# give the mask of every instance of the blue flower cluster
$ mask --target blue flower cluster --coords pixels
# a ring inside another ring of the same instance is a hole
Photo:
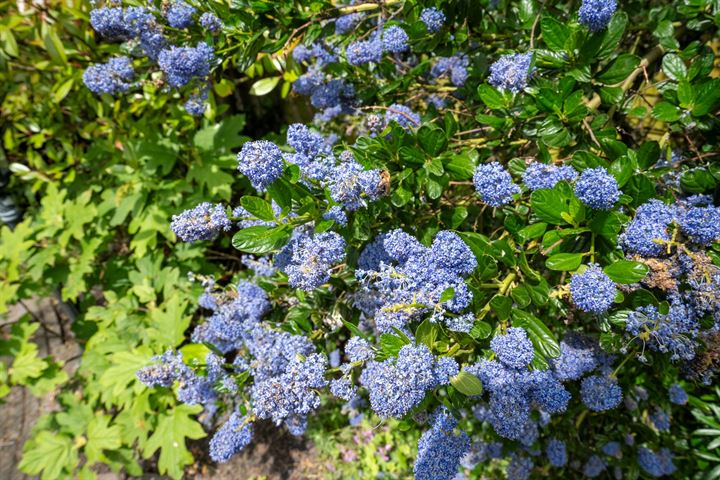
[[[226,462],[235,454],[242,450],[252,441],[253,435],[253,425],[248,420],[248,416],[242,416],[237,412],[233,412],[226,422],[217,430],[210,441],[209,448],[209,454],[213,461],[222,463]]]
[[[570,394],[551,371],[529,371],[527,368],[532,360],[532,347],[526,333],[521,328],[513,328],[511,332],[500,341],[492,340],[491,347],[500,360],[483,360],[464,369],[468,372],[479,377],[484,387],[490,394],[489,410],[486,419],[493,427],[498,435],[508,439],[517,440],[526,445],[532,445],[538,437],[538,426],[531,417],[531,411],[533,407],[549,414],[564,412],[570,399]],[[513,346],[518,349],[513,356]]]
[[[676,470],[673,460],[672,452],[666,448],[662,448],[657,452],[655,452],[646,447],[640,447],[638,451],[637,461],[639,466],[649,475],[653,477],[658,478],[668,475],[673,475]]]
[[[534,468],[534,465],[532,459],[526,456],[517,453],[513,453],[509,462],[506,468],[506,476],[508,480],[528,480]]]
[[[165,14],[169,26],[178,29],[185,29],[191,27],[193,24],[193,16],[196,12],[195,8],[181,0],[176,0],[168,5]]]
[[[477,261],[473,253],[457,234],[446,231],[438,232],[430,248],[424,246],[413,237],[399,229],[384,234],[381,242],[377,240],[368,245],[360,263],[368,268],[357,268],[356,275],[363,288],[362,293],[371,301],[355,303],[368,318],[374,318],[375,325],[380,332],[391,332],[393,327],[403,329],[410,321],[418,319],[431,312],[440,317],[445,313],[457,314],[469,306],[472,296],[463,278],[475,269]],[[440,301],[446,291],[453,295],[448,299]]]
[[[403,417],[423,401],[426,391],[448,383],[450,376],[456,374],[459,366],[450,358],[446,358],[443,362],[436,359],[425,345],[416,346],[409,344],[402,347],[398,353],[397,358],[390,358],[381,362],[371,360],[367,362],[360,377],[360,383],[368,390],[371,408],[382,417]]]
[[[421,124],[421,120],[420,116],[405,105],[397,104],[392,104],[387,109],[385,116],[386,123],[393,122],[393,121],[397,123],[406,130],[416,128]]]
[[[262,192],[282,175],[283,168],[282,151],[272,142],[264,140],[245,142],[237,157],[238,163],[238,170],[248,178],[255,189]]]
[[[690,242],[704,246],[708,246],[716,241],[720,240],[720,208],[711,206],[700,207],[696,206],[690,208],[684,209],[679,219],[680,227],[682,231],[688,238]]]
[[[589,264],[587,269],[583,272],[572,276],[570,287],[570,291],[573,303],[582,311],[597,314],[601,314],[607,311],[613,303],[616,293],[615,283],[607,276],[597,264]]]
[[[128,91],[131,86],[131,82],[135,73],[130,58],[122,56],[111,58],[106,64],[98,64],[88,67],[83,74],[83,81],[89,90],[97,94],[114,94]]]
[[[371,359],[374,355],[373,349],[367,341],[360,337],[354,336],[349,339],[345,346],[345,353],[350,362],[363,362]]]
[[[442,407],[435,412],[431,429],[423,433],[418,444],[418,453],[414,467],[415,480],[450,480],[456,477],[461,460],[470,448],[470,440],[466,433],[461,431],[458,435],[452,432],[457,426],[457,421]]]
[[[622,455],[621,445],[620,442],[615,441],[611,441],[604,444],[602,448],[602,452],[606,455],[612,457],[620,458]]]
[[[446,20],[445,14],[441,11],[434,7],[430,7],[422,10],[419,18],[425,25],[429,33],[436,33],[440,31]]]
[[[393,25],[385,29],[382,34],[383,49],[387,52],[394,53],[401,53],[407,51],[409,48],[409,37],[403,28],[397,25]]]
[[[335,24],[335,34],[342,35],[347,33],[354,29],[362,20],[365,17],[360,13],[357,12],[345,15],[344,15],[337,18]]]
[[[165,74],[169,85],[176,87],[181,87],[186,85],[192,80],[207,77],[209,73],[211,64],[215,58],[213,48],[208,45],[204,42],[199,42],[196,47],[179,47],[173,46],[167,49],[161,51],[158,57],[158,65]]]
[[[668,392],[668,397],[671,403],[679,405],[685,405],[688,401],[688,395],[680,384],[674,384],[669,387]]]
[[[215,58],[213,48],[203,42],[198,43],[196,47],[180,47],[171,45],[158,20],[160,12],[150,5],[146,7],[121,7],[118,2],[114,2],[116,6],[96,8],[90,12],[90,22],[94,30],[106,39],[113,41],[132,41],[131,47],[137,44],[149,60],[157,63],[158,67],[164,72],[167,83],[172,87],[181,88],[193,81],[201,83],[208,77],[211,65]],[[90,66],[83,74],[84,84],[95,93],[115,93],[128,91],[130,87],[129,81],[133,75],[132,67],[129,60],[120,60],[116,58],[110,60],[107,64]],[[176,0],[163,7],[162,15],[170,28],[185,29],[194,25],[195,8],[181,0]],[[207,99],[207,87],[199,94],[195,94],[184,103],[185,108],[191,115],[198,116],[204,112],[203,102]],[[215,14],[207,12],[200,16],[200,24],[209,31],[217,31],[223,26]]]
[[[582,401],[590,410],[598,412],[612,409],[618,406],[622,400],[622,390],[615,380],[607,376],[601,375],[595,375],[584,378],[581,384],[581,397]]]
[[[323,232],[312,237],[303,236],[288,244],[290,261],[286,263],[276,263],[279,269],[288,275],[288,282],[290,286],[309,291],[316,289],[329,280],[331,268],[345,259],[345,240],[335,232]]]
[[[222,204],[214,205],[208,202],[204,202],[191,209],[183,211],[180,215],[173,215],[171,225],[171,230],[183,241],[190,242],[213,239],[216,235],[222,231],[227,231],[231,228],[232,223],[228,217],[225,207]]]
[[[434,78],[440,78],[445,76],[449,77],[453,85],[458,86],[463,86],[467,80],[468,74],[467,69],[469,62],[467,55],[461,54],[450,57],[438,57],[429,74]]]
[[[670,417],[668,413],[662,409],[657,406],[651,414],[650,412],[649,418],[650,422],[654,425],[657,430],[662,431],[669,431],[671,424]]]
[[[575,186],[575,195],[585,204],[593,209],[602,210],[610,210],[619,199],[622,192],[619,189],[618,184],[614,177],[608,173],[606,169],[602,167],[585,169],[581,174]]]
[[[551,465],[558,467],[562,467],[566,465],[568,460],[567,450],[565,442],[552,438],[554,439],[549,440],[546,447],[546,455]]]
[[[511,176],[499,162],[492,162],[487,164],[480,164],[474,172],[473,181],[476,190],[479,194],[483,202],[493,207],[498,207],[509,203],[513,200],[512,195],[520,193],[520,187],[513,182]]]
[[[639,307],[628,314],[626,325],[627,332],[652,350],[671,354],[671,361],[686,360],[692,360],[695,356],[695,350],[698,344],[696,338],[700,329],[695,312],[677,297],[672,297],[668,312],[663,314],[653,305]]]
[[[550,361],[555,375],[560,381],[577,380],[586,374],[596,369],[599,365],[596,356],[598,346],[587,337],[574,332],[568,332],[560,343],[560,356]]]
[[[347,61],[350,65],[357,66],[369,63],[377,63],[381,61],[383,56],[383,42],[378,34],[374,34],[369,40],[356,41],[348,45],[345,52]]]
[[[533,56],[532,52],[523,54],[510,54],[502,56],[490,66],[490,75],[488,79],[489,83],[499,89],[509,91],[516,94],[525,89],[534,71],[531,67]]]
[[[327,360],[325,356],[320,354],[312,354],[303,360],[295,358],[290,361],[282,374],[255,382],[251,390],[251,396],[254,412],[259,419],[271,419],[278,426],[284,421],[293,434],[302,434],[306,421],[306,417],[320,406],[320,397],[317,390],[325,388],[328,384],[324,377],[327,366]]]
[[[606,28],[616,10],[617,6],[616,0],[583,0],[578,13],[579,17],[579,22],[587,27],[592,32],[600,31]]]
[[[658,200],[653,199],[637,208],[635,217],[627,226],[623,234],[619,236],[618,244],[627,252],[640,254],[644,256],[653,257],[661,255],[665,248],[664,243],[670,240],[668,229],[676,216],[675,208]]]
[[[607,466],[606,462],[601,458],[597,455],[591,455],[586,462],[583,467],[583,473],[586,477],[591,478],[595,478],[599,476],[606,470]]]
[[[532,191],[540,189],[552,189],[558,182],[563,181],[572,182],[577,178],[578,174],[576,170],[571,166],[565,165],[558,167],[554,165],[537,162],[532,162],[527,167],[522,176],[523,181],[527,188]]]

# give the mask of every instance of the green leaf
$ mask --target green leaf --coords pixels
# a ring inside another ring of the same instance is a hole
[[[660,101],[653,107],[652,116],[659,120],[667,122],[672,122],[676,121],[680,119],[681,113],[678,107],[666,101]]]
[[[468,334],[476,340],[488,338],[492,332],[492,328],[490,324],[481,320],[477,320],[474,324],[472,328]]]
[[[202,427],[191,415],[197,415],[203,410],[203,406],[181,404],[159,416],[158,423],[146,444],[143,452],[144,458],[149,458],[160,448],[158,467],[161,474],[167,474],[176,479],[180,479],[183,475],[184,467],[194,461],[193,456],[186,447],[186,439],[198,439],[206,437]]]
[[[617,283],[626,284],[636,283],[642,280],[646,276],[649,271],[649,267],[642,263],[626,260],[620,260],[607,266],[603,269],[610,279]]]
[[[560,354],[560,349],[559,344],[554,335],[540,319],[525,311],[516,309],[512,313],[512,322],[514,326],[521,327],[525,329],[534,345],[536,350],[546,357],[551,358],[557,358]]]
[[[255,82],[250,89],[249,94],[257,96],[263,96],[269,93],[274,89],[281,79],[281,77],[271,77],[267,78],[261,79]]]
[[[560,225],[568,223],[562,215],[564,213],[569,213],[569,199],[561,191],[557,189],[543,189],[535,190],[531,195],[531,205],[536,216],[543,221],[551,224]]]
[[[605,70],[596,78],[601,82],[609,85],[613,85],[621,82],[627,78],[640,63],[640,58],[635,55],[625,53],[619,55],[606,70]]]
[[[150,312],[151,327],[150,336],[160,345],[167,347],[174,347],[183,342],[185,331],[189,326],[192,319],[192,315],[186,315],[188,300],[182,300],[180,294],[174,293],[159,307],[151,307]]]
[[[85,445],[84,452],[90,464],[103,460],[103,450],[115,450],[120,448],[122,444],[120,427],[116,425],[110,426],[110,416],[95,416],[88,425],[87,434],[87,444]]]
[[[541,30],[543,39],[550,49],[555,51],[564,50],[565,43],[570,35],[570,29],[566,24],[562,23],[553,17],[548,15],[544,15],[541,20]]]
[[[679,55],[672,53],[667,53],[662,60],[662,68],[664,73],[671,79],[676,81],[687,78],[688,72],[684,62]]]
[[[483,84],[478,87],[478,94],[480,98],[489,108],[494,109],[502,109],[506,107],[507,103],[506,99],[502,93],[495,88],[487,84]]]
[[[240,251],[260,255],[266,254],[277,250],[286,244],[290,236],[290,232],[286,225],[276,227],[260,226],[249,227],[239,231],[233,236],[232,243],[233,247]]]
[[[425,319],[418,327],[415,333],[416,341],[419,344],[425,344],[432,352],[435,342],[439,336],[440,326],[436,323],[432,322],[428,319]]]
[[[243,208],[244,208],[251,214],[261,220],[272,222],[276,220],[271,204],[263,199],[255,196],[243,196],[240,202]]]
[[[446,134],[440,128],[434,128],[424,125],[417,130],[417,137],[418,141],[423,150],[432,156],[436,156],[444,150],[447,144]]]
[[[607,28],[604,33],[601,45],[596,54],[596,58],[603,59],[613,53],[620,43],[623,35],[628,23],[628,16],[625,12],[621,11],[614,15],[609,23]]]
[[[545,263],[548,269],[558,271],[576,271],[582,262],[583,254],[581,253],[559,253],[549,257]]]
[[[702,193],[710,190],[714,188],[717,182],[707,169],[699,168],[693,170],[689,170],[683,173],[681,177],[681,185],[684,191],[695,193]]]
[[[448,287],[448,288],[444,290],[441,294],[439,301],[439,303],[443,303],[449,301],[451,301],[455,296],[455,289],[452,287]]]
[[[30,475],[37,475],[42,472],[41,479],[54,480],[61,478],[70,478],[71,474],[78,464],[78,456],[77,451],[73,446],[72,440],[67,436],[41,430],[38,435],[30,439],[23,448],[23,456],[18,467],[23,472]]]
[[[396,356],[401,348],[409,343],[402,338],[398,336],[387,333],[383,333],[380,338],[380,343],[381,351],[384,355],[385,358]]]
[[[479,378],[463,370],[456,375],[450,378],[450,383],[461,393],[468,396],[474,396],[481,395],[483,390],[482,383]]]

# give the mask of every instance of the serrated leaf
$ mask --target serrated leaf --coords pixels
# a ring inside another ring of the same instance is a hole
[[[73,446],[72,440],[67,436],[46,431],[42,431],[26,443],[23,449],[23,455],[18,468],[26,474],[37,475],[41,473],[42,480],[55,480],[61,478],[68,478],[70,474],[76,467],[78,463],[78,456],[77,451]]]
[[[200,439],[206,435],[201,425],[192,416],[200,413],[204,408],[199,405],[193,405],[181,404],[159,416],[158,423],[148,441],[143,452],[144,458],[150,458],[159,448],[160,452],[158,467],[161,474],[167,474],[174,478],[178,479],[183,476],[184,467],[194,461],[193,457],[186,447],[186,439]]]
[[[97,416],[92,419],[88,425],[87,434],[87,443],[84,448],[84,452],[90,464],[99,461],[103,458],[103,450],[115,450],[120,448],[122,444],[121,439],[121,431],[119,426],[115,425],[110,426],[110,416]]]

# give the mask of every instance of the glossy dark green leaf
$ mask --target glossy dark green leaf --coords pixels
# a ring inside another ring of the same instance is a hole
[[[649,272],[649,268],[645,264],[633,261],[625,260],[620,260],[610,265],[606,266],[603,270],[614,282],[624,284],[636,283],[642,280],[647,274]]]
[[[548,257],[545,263],[548,269],[558,271],[576,271],[582,262],[583,257],[583,253],[559,253]]]
[[[251,214],[261,220],[275,222],[275,216],[270,203],[261,198],[253,196],[243,196],[240,202],[243,208],[244,208]]]
[[[463,370],[456,375],[450,378],[450,382],[452,386],[465,395],[470,396],[474,396],[481,395],[483,390],[482,383],[479,378]]]
[[[618,56],[597,78],[599,81],[609,85],[615,85],[625,80],[640,63],[640,58],[632,54],[623,53]]]
[[[529,337],[538,351],[547,358],[557,358],[560,354],[560,346],[555,336],[545,324],[538,318],[532,314],[521,310],[517,309],[512,312],[512,322],[514,326],[521,327],[527,331]]]
[[[254,226],[240,230],[233,236],[232,243],[233,247],[244,252],[260,255],[270,253],[279,249],[286,244],[290,236],[290,230],[285,226],[276,227],[258,226]]]

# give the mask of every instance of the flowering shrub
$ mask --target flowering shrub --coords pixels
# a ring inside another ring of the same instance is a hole
[[[536,1],[388,2],[294,5],[278,2],[239,2],[231,8],[178,1],[142,7],[114,4],[94,7],[88,18],[99,39],[117,43],[118,54],[86,67],[81,79],[100,102],[138,102],[132,91],[171,96],[182,91],[186,113],[207,119],[222,109],[237,40],[258,62],[240,69],[255,79],[249,92],[261,98],[279,90],[280,97],[305,104],[313,113],[245,138],[210,124],[193,137],[198,159],[234,172],[205,180],[206,189],[174,189],[175,209],[158,220],[175,258],[206,257],[201,272],[188,275],[195,284],[197,315],[163,336],[164,323],[141,324],[137,330],[161,330],[137,341],[140,354],[124,386],[170,401],[172,412],[157,423],[142,455],[153,455],[174,427],[180,442],[203,435],[190,415],[200,414],[209,433],[209,457],[223,463],[252,444],[258,422],[270,422],[294,435],[321,436],[328,421],[351,431],[370,419],[396,427],[415,441],[409,463],[403,452],[386,472],[399,478],[454,479],[458,474],[506,478],[651,477],[703,474],[718,460],[709,447],[690,439],[691,422],[714,422],[711,386],[720,365],[720,212],[715,196],[720,175],[716,158],[720,88],[710,39],[717,35],[718,7],[714,2],[625,2],[587,0],[550,5]],[[189,454],[177,461],[161,454],[159,471],[180,477]],[[209,262],[214,247],[233,261]],[[189,308],[187,302],[162,316],[160,323]],[[26,459],[27,472],[52,471]],[[169,303],[171,287],[164,283],[162,299]],[[28,451],[42,452],[39,439]]]

